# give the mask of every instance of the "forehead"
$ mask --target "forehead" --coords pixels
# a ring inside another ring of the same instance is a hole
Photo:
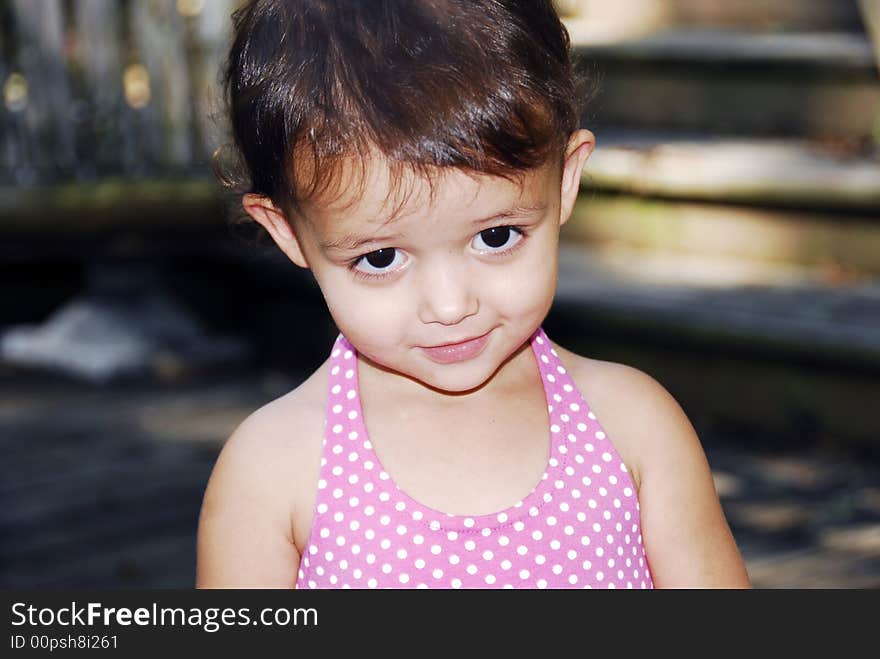
[[[304,213],[311,225],[322,233],[341,231],[367,230],[404,224],[411,220],[438,218],[453,219],[458,216],[471,219],[477,215],[496,212],[517,204],[527,205],[543,200],[556,169],[549,166],[540,167],[511,178],[464,171],[456,168],[434,169],[427,172],[420,172],[410,167],[395,168],[383,157],[362,159],[346,159],[336,164],[331,174],[331,182],[303,204]]]

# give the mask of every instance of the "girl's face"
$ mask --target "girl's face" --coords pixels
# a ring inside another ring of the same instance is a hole
[[[594,142],[589,131],[576,132],[563,168],[551,165],[531,171],[518,183],[495,177],[472,177],[453,169],[435,181],[432,199],[428,182],[417,178],[405,179],[403,188],[412,192],[391,222],[385,222],[396,200],[389,196],[388,169],[379,161],[367,167],[364,186],[355,186],[358,196],[344,194],[329,204],[309,209],[309,220],[296,223],[296,236],[279,233],[271,222],[267,229],[296,264],[311,268],[338,328],[363,356],[383,371],[401,375],[443,392],[458,393],[478,388],[529,339],[549,311],[557,285],[557,252],[560,226],[569,218],[582,168]],[[465,342],[462,346],[442,347]]]

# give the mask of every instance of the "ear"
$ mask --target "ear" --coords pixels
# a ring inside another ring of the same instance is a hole
[[[580,129],[572,133],[568,141],[562,175],[561,190],[560,226],[567,222],[571,214],[576,199],[580,189],[581,176],[585,165],[595,146],[595,137],[591,131],[584,129]]]
[[[298,239],[294,233],[290,223],[285,215],[268,197],[252,193],[243,195],[242,205],[247,214],[262,226],[269,234],[278,247],[297,265],[303,268],[310,268],[305,257]]]

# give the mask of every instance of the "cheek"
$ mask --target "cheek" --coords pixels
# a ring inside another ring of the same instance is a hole
[[[353,342],[357,343],[356,337],[360,338],[362,344],[375,344],[396,343],[398,339],[399,324],[397,320],[405,308],[396,298],[346,280],[341,277],[335,280],[326,282],[326,289],[331,294],[325,294],[325,299],[331,315],[342,333]]]
[[[503,277],[485,278],[490,284],[487,291],[493,304],[500,310],[508,310],[512,314],[544,313],[549,307],[556,289],[557,271],[555,252],[551,249],[533,249],[521,259],[505,268]]]

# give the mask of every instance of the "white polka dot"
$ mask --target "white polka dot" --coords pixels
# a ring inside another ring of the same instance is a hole
[[[473,527],[475,523],[474,519],[467,517],[469,518],[465,518],[463,522],[464,526],[469,528]]]
[[[491,560],[494,556],[493,552],[489,550],[485,550],[482,555],[485,561],[486,560]]]
[[[462,583],[459,579],[455,578],[451,582],[452,587],[457,589],[461,587]]]
[[[421,569],[425,568],[426,562],[422,559],[420,558],[416,560],[414,564],[416,568]]]
[[[536,585],[540,589],[545,589],[547,586],[547,581],[543,579],[539,579]]]
[[[498,544],[501,546],[506,546],[508,545],[510,541],[508,537],[503,535],[498,538]]]
[[[471,564],[467,566],[466,571],[468,574],[473,575],[477,573],[478,569],[475,564]]]
[[[417,545],[420,545],[424,543],[424,538],[422,535],[418,534],[414,536],[413,537],[413,543]]]
[[[535,530],[532,534],[532,538],[537,541],[541,540],[543,536],[542,532],[539,530]]]

